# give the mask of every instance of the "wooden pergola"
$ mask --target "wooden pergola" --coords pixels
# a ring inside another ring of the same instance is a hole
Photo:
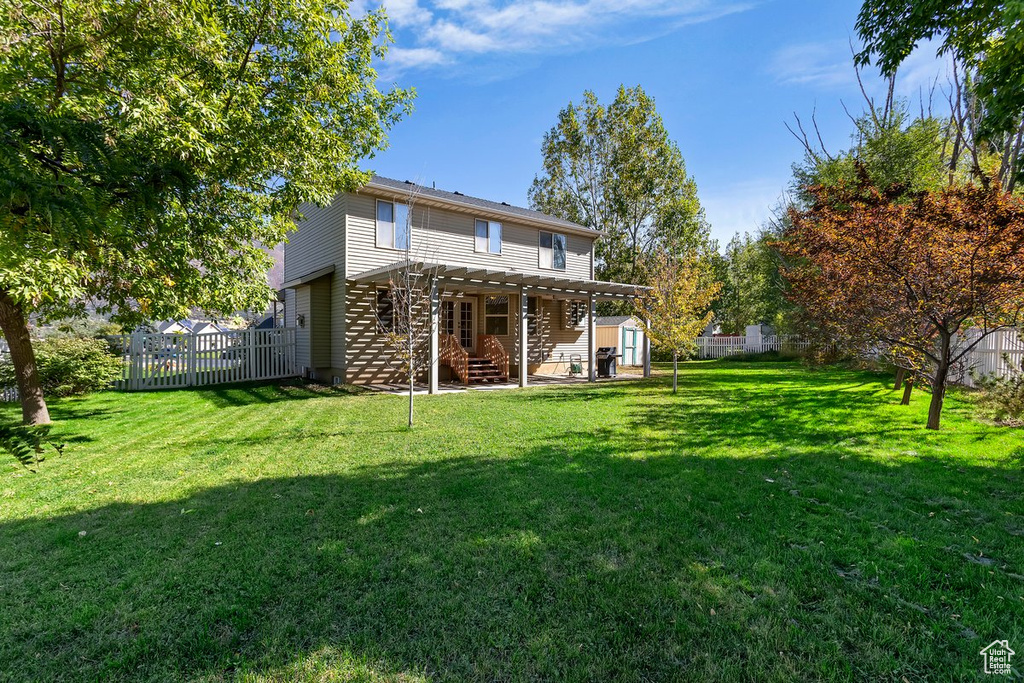
[[[562,298],[580,299],[588,301],[588,351],[589,381],[596,382],[596,305],[598,300],[629,301],[645,290],[642,286],[551,275],[542,275],[413,260],[402,260],[347,278],[359,284],[388,284],[400,273],[409,270],[430,274],[430,346],[429,391],[436,394],[439,384],[440,293],[443,286],[464,291],[507,291],[519,293],[519,383],[522,388],[528,386],[528,296],[547,295]],[[649,337],[644,335],[644,377],[650,377]]]

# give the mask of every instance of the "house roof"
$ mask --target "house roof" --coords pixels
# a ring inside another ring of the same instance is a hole
[[[551,275],[537,275],[521,272],[490,269],[460,265],[435,263],[413,260],[404,260],[367,271],[349,278],[355,282],[385,284],[397,273],[410,269],[436,277],[443,282],[463,288],[471,288],[483,290],[527,288],[535,292],[545,292],[579,298],[593,294],[601,298],[622,300],[636,295],[645,288],[641,286]]]
[[[582,234],[595,238],[605,234],[600,231],[538,211],[508,204],[465,195],[457,191],[451,192],[417,184],[411,181],[402,181],[375,175],[363,189],[371,191],[397,193],[415,196],[420,202],[425,200],[459,208],[481,211],[506,217],[542,227],[555,228],[578,234]]]
[[[619,326],[627,322],[634,320],[634,317],[630,315],[625,315],[621,316],[614,316],[598,317],[596,321],[596,326]]]

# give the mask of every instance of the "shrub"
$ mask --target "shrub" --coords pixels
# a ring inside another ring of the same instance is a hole
[[[1009,377],[984,377],[977,380],[978,384],[981,389],[978,403],[992,412],[996,421],[1004,424],[1020,426],[1024,424],[1024,361]]]
[[[55,337],[33,342],[41,384],[45,394],[56,397],[82,395],[109,387],[121,374],[121,359],[111,354],[107,342],[100,339],[87,339]],[[10,364],[0,364],[0,386],[16,384],[13,368]]]

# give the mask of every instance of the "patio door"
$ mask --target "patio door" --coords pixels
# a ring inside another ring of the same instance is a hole
[[[443,332],[455,336],[466,351],[472,353],[475,347],[475,312],[474,299],[453,299],[442,302],[441,321],[441,328]]]

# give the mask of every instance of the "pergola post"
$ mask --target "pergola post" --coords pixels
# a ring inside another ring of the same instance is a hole
[[[643,361],[643,376],[648,379],[651,375],[651,360],[650,355],[651,347],[649,331],[651,323],[650,318],[646,318],[643,333],[644,338],[643,347],[644,360]]]
[[[589,295],[588,308],[588,364],[589,368],[588,379],[589,382],[596,382],[597,377],[596,356],[596,296],[592,291]]]
[[[520,288],[519,343],[519,383],[520,387],[527,387],[528,383],[528,317],[529,313],[528,300],[528,291],[525,286]]]
[[[431,277],[430,282],[430,309],[429,332],[429,394],[438,394],[439,386],[439,356],[440,300],[437,277]]]

